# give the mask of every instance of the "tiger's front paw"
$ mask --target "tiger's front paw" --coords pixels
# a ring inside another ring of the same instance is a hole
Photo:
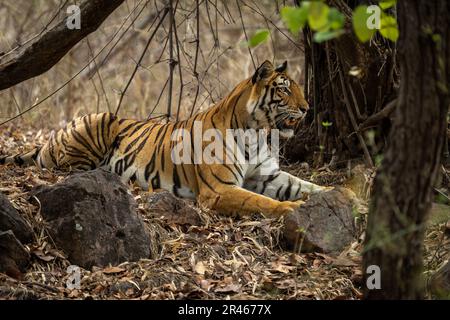
[[[286,215],[292,213],[300,207],[300,205],[304,203],[303,201],[299,200],[298,200],[294,202],[290,201],[286,201],[280,202],[275,211],[275,212],[277,216]]]

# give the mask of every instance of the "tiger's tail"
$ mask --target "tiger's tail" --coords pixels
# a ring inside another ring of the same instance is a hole
[[[36,161],[41,150],[41,147],[37,147],[32,150],[28,152],[15,155],[11,156],[0,156],[0,165],[8,164],[12,163],[17,165],[24,166],[36,165]]]

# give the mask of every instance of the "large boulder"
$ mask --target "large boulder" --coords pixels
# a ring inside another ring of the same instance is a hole
[[[17,238],[16,238],[14,233],[10,230],[6,231],[0,231],[0,272],[3,272],[12,277],[20,279],[25,271],[30,259],[30,254]]]
[[[127,187],[122,183],[117,175],[100,169],[91,171],[72,175],[62,182],[52,186],[41,186],[31,192],[39,199],[41,206],[41,213],[44,219],[48,224],[48,229],[53,239],[59,247],[65,251],[71,263],[87,268],[94,266],[105,266],[109,264],[116,264],[126,261],[135,261],[141,258],[150,258],[150,236],[136,210],[137,206]]]
[[[358,229],[355,224],[355,216],[358,212],[359,201],[351,190],[339,187],[330,191],[310,195],[309,199],[295,212],[285,217],[283,233],[287,249],[297,252],[321,252],[329,254],[338,254],[347,246],[358,238]]]
[[[14,234],[17,239],[24,243],[28,243],[32,240],[33,236],[32,230],[30,226],[11,204],[6,196],[0,193],[0,231],[4,231],[11,230]]]

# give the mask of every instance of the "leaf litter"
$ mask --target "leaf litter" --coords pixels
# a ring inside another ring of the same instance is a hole
[[[135,299],[139,300],[156,299],[360,299],[362,295],[361,239],[353,243],[336,258],[320,253],[294,253],[283,250],[282,230],[283,219],[268,219],[260,215],[238,219],[218,215],[206,209],[193,206],[198,213],[201,223],[187,227],[154,215],[146,207],[146,193],[136,188],[131,189],[138,204],[138,210],[149,231],[156,234],[159,241],[152,250],[156,259],[142,259],[136,262],[127,262],[103,268],[93,267],[89,270],[81,269],[80,288],[70,289],[67,284],[71,275],[66,271],[70,264],[64,253],[58,249],[50,237],[45,223],[40,214],[39,203],[30,201],[29,191],[38,185],[58,183],[68,175],[62,172],[52,172],[31,167],[4,166],[0,171],[0,191],[6,195],[14,206],[33,227],[34,241],[26,247],[31,253],[31,263],[21,280],[14,279],[0,272],[0,299]],[[37,143],[43,144],[48,136],[49,130],[22,130],[13,125],[0,128],[0,153],[11,154],[31,149]],[[425,242],[425,261],[430,270],[437,268],[449,255],[449,238],[444,235],[446,222],[429,228]],[[284,168],[297,176],[310,179],[318,183],[344,184],[347,172],[326,170],[314,172],[306,165],[292,165]]]

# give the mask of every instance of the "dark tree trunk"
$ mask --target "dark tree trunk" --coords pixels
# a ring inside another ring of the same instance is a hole
[[[379,265],[381,272],[381,290],[365,289],[365,297],[369,299],[415,299],[424,297],[424,289],[421,277],[423,265],[422,258],[422,249],[426,222],[432,199],[432,189],[438,177],[445,136],[446,118],[450,101],[449,97],[450,63],[450,1],[411,0],[400,0],[398,4],[398,14],[400,37],[398,44],[401,75],[401,86],[393,125],[382,164],[375,181],[374,192],[368,219],[364,256],[364,271],[371,265]]]
[[[298,161],[311,160],[303,158],[314,153],[314,166],[321,166],[328,163],[339,163],[346,165],[346,160],[363,156],[367,165],[372,166],[374,157],[383,147],[385,139],[386,125],[390,127],[389,112],[393,108],[384,108],[397,97],[396,88],[397,79],[395,58],[396,52],[392,43],[379,36],[375,37],[371,43],[362,44],[351,31],[334,40],[319,44],[312,41],[314,35],[306,28],[304,32],[305,56],[305,92],[312,109],[307,118],[307,125],[295,138],[289,141],[285,156],[292,161]],[[352,30],[351,21],[352,9],[366,1],[342,0],[327,0],[328,4],[339,9],[347,17],[346,29]],[[376,143],[372,144],[366,142],[366,133],[368,129],[374,129]],[[381,115],[374,119],[373,115]]]

